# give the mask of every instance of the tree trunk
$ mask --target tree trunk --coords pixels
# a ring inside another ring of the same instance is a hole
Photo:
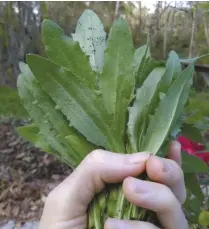
[[[203,21],[204,27],[205,37],[208,45],[209,47],[209,36],[207,24],[206,19],[204,14],[203,16]]]
[[[160,11],[162,8],[162,1],[157,1],[157,3],[155,13],[156,18],[155,25],[156,32],[158,33],[160,29]]]
[[[196,26],[196,22],[197,8],[198,4],[197,2],[194,6],[194,9],[192,21],[192,25],[191,38],[190,43],[189,54],[189,58],[190,58],[192,57],[194,53],[195,37],[196,28],[197,24]]]
[[[162,9],[162,1],[157,1],[156,4],[155,12],[151,17],[151,23],[150,25],[149,32],[151,36],[151,40],[154,48],[156,49],[158,48],[159,50],[159,44],[160,38],[159,40],[160,34],[160,17],[161,17],[160,13]]]
[[[138,28],[139,36],[140,36],[142,28],[142,12],[141,5],[141,1],[139,1],[139,24]]]
[[[116,1],[115,11],[114,18],[115,19],[119,18],[118,17],[119,11],[120,1]]]
[[[166,59],[167,55],[167,44],[168,32],[170,24],[170,22],[169,24],[171,12],[169,11],[166,18],[166,22],[164,28],[164,32],[163,47],[163,58]]]

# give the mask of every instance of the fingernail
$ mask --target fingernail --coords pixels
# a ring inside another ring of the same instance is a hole
[[[125,221],[119,220],[112,218],[108,218],[106,222],[106,224],[105,228],[110,229],[129,229],[130,227],[130,225]]]
[[[163,166],[163,172],[168,172],[171,168],[171,163],[170,163],[164,159],[162,157],[160,160]]]
[[[146,182],[148,181],[144,181],[134,178],[133,177],[131,181],[132,185],[131,183],[134,192],[137,193],[148,193],[150,190],[150,185]]]
[[[132,164],[138,164],[144,162],[149,158],[150,154],[146,152],[139,152],[141,153],[136,153],[129,155],[129,157],[128,162]]]
[[[180,151],[181,151],[181,146],[180,142],[179,142],[175,140],[174,139],[171,143],[175,150]]]

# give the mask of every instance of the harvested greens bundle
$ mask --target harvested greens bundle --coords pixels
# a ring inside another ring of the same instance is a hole
[[[190,60],[190,65],[182,72],[180,59],[174,51],[170,52],[167,62],[158,61],[151,57],[148,45],[143,46],[135,50],[133,45],[133,41],[126,21],[121,18],[114,22],[107,41],[103,26],[96,14],[90,10],[86,10],[79,19],[75,33],[70,38],[64,34],[63,30],[50,20],[44,20],[42,28],[43,39],[47,58],[31,54],[27,56],[27,64],[20,63],[21,73],[18,78],[18,91],[24,105],[33,120],[33,124],[19,128],[19,133],[28,140],[44,151],[56,155],[59,159],[67,163],[74,169],[88,153],[95,149],[100,148],[119,153],[130,153],[146,151],[162,156],[166,156],[168,142],[180,133],[184,118],[183,110],[187,100],[192,82],[192,78],[194,70],[194,60]],[[108,216],[123,219],[153,220],[152,213],[138,208],[127,202],[123,194],[121,184],[109,186],[93,200],[89,208],[89,228],[99,229],[103,227],[104,221]],[[184,154],[183,158],[184,162],[183,166],[184,172],[190,174],[188,181],[196,179],[194,173],[200,171],[207,171],[207,166],[192,156]],[[191,188],[187,193],[194,194]],[[200,164],[196,167],[196,161]]]

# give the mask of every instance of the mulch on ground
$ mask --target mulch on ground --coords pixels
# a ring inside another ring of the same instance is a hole
[[[54,156],[47,154],[32,146],[17,135],[16,131],[10,121],[6,123],[0,123],[0,219],[15,219],[19,221],[38,220],[42,212],[45,199],[49,192],[67,176],[70,174],[71,170],[68,166],[59,162]]]

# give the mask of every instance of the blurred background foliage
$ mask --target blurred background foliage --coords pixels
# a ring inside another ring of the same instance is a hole
[[[66,2],[47,2],[41,1],[32,2],[17,1],[7,2],[0,2],[0,85],[6,85],[10,87],[16,87],[16,79],[19,73],[18,61],[24,61],[26,53],[34,53],[44,55],[44,52],[41,37],[41,23],[44,18],[51,19],[62,27],[69,36],[74,32],[78,18],[85,9],[89,8],[95,11],[101,19],[108,34],[108,32],[114,20],[120,16],[124,16],[128,22],[132,33],[135,46],[137,47],[146,43],[147,35],[150,32],[151,42],[151,49],[153,56],[159,59],[166,59],[169,51],[174,50],[183,58],[198,56],[209,52],[209,2],[165,1],[157,1],[153,3],[126,1],[92,2],[91,1],[81,2],[76,2],[72,1]]]
[[[106,32],[108,33],[114,20],[121,16],[125,17],[129,24],[132,34],[135,46],[137,47],[146,43],[147,35],[150,34],[150,44],[152,54],[155,58],[165,60],[168,54],[171,50],[175,50],[181,58],[188,58],[198,56],[209,53],[209,2],[173,1],[157,1],[153,2],[137,1],[120,1],[98,2],[93,1],[77,2],[73,1],[61,2],[30,1],[32,2],[21,1],[3,2],[0,2],[0,116],[17,115],[18,117],[27,115],[18,98],[15,90],[16,86],[16,82],[19,72],[18,61],[25,61],[25,57],[27,53],[33,53],[45,56],[41,35],[41,22],[45,17],[52,20],[62,27],[69,36],[74,32],[78,19],[84,10],[89,8],[95,11],[101,19],[105,27]],[[194,85],[189,104],[186,109],[187,113],[199,110],[189,119],[190,123],[209,115],[208,94],[208,90],[209,78],[208,74],[197,73],[194,78]],[[201,64],[207,64],[207,62]]]
[[[121,16],[125,17],[128,21],[135,45],[137,47],[146,43],[148,33],[151,39],[150,43],[152,55],[157,58],[165,60],[170,50],[175,50],[181,58],[193,57],[209,53],[209,2],[173,1],[157,1],[153,2],[137,1],[120,1],[98,2],[89,1],[81,2],[70,1],[68,2],[57,2],[33,1],[29,2],[21,1],[3,2],[0,2],[0,116],[11,114],[15,114],[19,116],[25,116],[26,112],[22,107],[15,91],[17,78],[19,73],[18,61],[25,61],[25,54],[30,53],[45,55],[41,36],[41,22],[45,17],[52,20],[62,27],[69,36],[74,32],[76,25],[78,19],[84,10],[89,8],[95,11],[101,19],[105,27],[107,34],[114,20]],[[208,95],[208,87],[209,81],[200,73],[195,74],[193,92],[187,110],[188,113],[194,110],[200,110],[189,121],[193,121],[209,114]],[[13,92],[10,88],[14,88]],[[17,112],[14,112],[17,107]]]
[[[11,88],[7,87],[0,87],[0,119],[3,118],[7,118],[7,119],[15,117],[19,119],[27,117],[27,112],[22,105],[16,89]]]

